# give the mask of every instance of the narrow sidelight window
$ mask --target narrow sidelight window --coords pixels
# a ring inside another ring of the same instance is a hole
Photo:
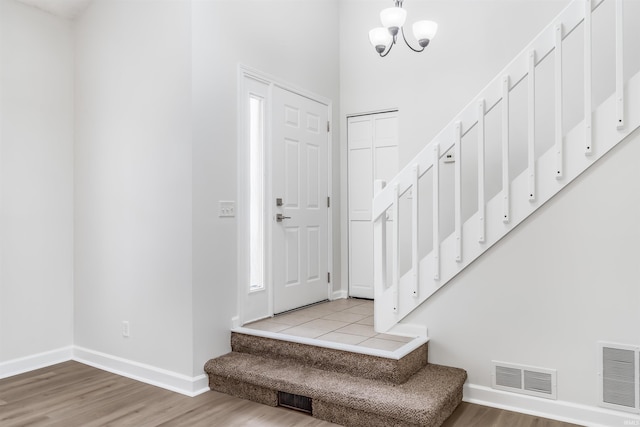
[[[264,271],[264,247],[265,243],[264,234],[265,225],[264,204],[264,148],[265,136],[264,127],[265,117],[264,99],[250,94],[249,99],[249,116],[250,166],[249,170],[250,176],[250,203],[249,207],[250,229],[250,291],[257,291],[265,288]]]

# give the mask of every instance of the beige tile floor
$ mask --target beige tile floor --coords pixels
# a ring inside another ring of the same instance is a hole
[[[412,338],[393,335],[376,333],[373,328],[373,301],[357,299],[343,299],[322,303],[248,324],[244,326],[246,328],[320,340],[353,345],[380,350],[395,351],[412,340]]]

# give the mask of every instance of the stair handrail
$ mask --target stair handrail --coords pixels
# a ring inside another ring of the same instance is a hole
[[[376,221],[394,204],[396,186],[399,197],[411,188],[417,165],[419,178],[429,171],[433,165],[433,144],[440,144],[439,152],[441,156],[453,147],[456,139],[456,126],[460,124],[460,138],[464,137],[477,123],[477,105],[484,100],[486,115],[502,100],[502,85],[504,77],[509,75],[510,81],[509,91],[513,90],[527,75],[529,68],[528,63],[530,53],[534,52],[534,67],[543,60],[555,49],[555,33],[559,25],[562,32],[562,40],[569,36],[584,19],[585,13],[584,6],[587,1],[591,4],[592,11],[596,10],[605,0],[574,0],[521,51],[473,100],[422,149],[396,176],[374,195],[372,210],[372,221]]]
[[[613,146],[602,140],[602,127],[598,128],[600,150],[593,150],[593,123],[594,110],[592,91],[592,14],[605,0],[573,0],[446,126],[385,186],[385,181],[375,180],[372,207],[372,220],[374,232],[374,329],[383,333],[393,328],[397,333],[404,325],[398,325],[400,320],[440,288],[562,188],[577,177],[575,170],[568,167],[563,157],[566,150],[575,156],[575,149],[582,150],[583,168],[587,167]],[[563,42],[580,24],[584,24],[584,118],[578,134],[572,131],[572,138],[583,142],[578,146],[565,145],[565,133],[563,127]],[[554,105],[556,116],[554,127],[554,145],[543,156],[549,169],[538,177],[535,150],[535,81],[536,67],[554,52]],[[526,79],[528,88],[527,168],[513,182],[509,174],[509,106],[510,92]],[[485,117],[500,103],[502,107],[501,132],[502,190],[489,201],[485,200]],[[462,221],[462,138],[478,125],[478,209],[468,221]],[[615,2],[616,74],[616,90],[606,103],[615,103],[615,123],[613,140],[627,132],[623,50],[623,0],[610,0]],[[442,241],[439,235],[439,195],[440,159],[453,148],[455,158],[454,183],[454,232]],[[433,170],[433,250],[425,257],[419,258],[420,242],[420,177]],[[411,189],[413,194],[411,205],[411,269],[400,275],[400,198]],[[388,240],[387,223],[390,218],[393,226]],[[511,186],[517,183],[518,191],[512,195]],[[497,233],[496,221],[504,223]],[[471,229],[475,235],[472,239],[466,237]],[[555,182],[550,193],[549,178]],[[433,280],[421,281],[430,275]]]

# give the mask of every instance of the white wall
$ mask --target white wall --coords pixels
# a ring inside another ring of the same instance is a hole
[[[401,115],[400,134],[400,166],[404,165],[486,86],[489,81],[568,4],[568,0],[525,0],[521,1],[493,0],[488,1],[458,0],[407,1],[404,5],[408,15],[408,25],[419,19],[431,19],[439,23],[438,33],[426,50],[420,54],[412,52],[401,41],[386,58],[380,58],[368,41],[368,30],[380,25],[378,13],[390,3],[386,0],[365,1],[357,0],[345,0],[340,2],[341,34],[340,52],[341,86],[341,107],[343,115],[398,107]]]
[[[418,19],[430,19],[439,23],[438,34],[423,53],[414,53],[400,41],[386,58],[380,58],[368,41],[368,30],[379,25],[379,11],[390,4],[382,0],[373,1],[347,0],[340,2],[341,31],[340,58],[341,80],[341,112],[343,119],[348,115],[394,108],[399,108],[399,170],[403,167],[491,81],[567,4],[567,0],[550,1],[542,0],[509,1],[499,0],[484,1],[460,0],[409,1],[405,3],[409,33],[411,24]],[[470,165],[464,177],[463,192],[469,201],[474,199],[475,182],[473,178],[475,161],[473,150],[464,150],[464,160]],[[487,195],[493,195],[501,188],[500,167],[487,167]],[[410,250],[409,227],[401,227],[401,272],[409,268],[410,256],[404,256],[406,250]],[[424,218],[425,225],[421,227],[421,247],[426,255],[430,250],[431,234],[430,218]],[[445,164],[442,169],[441,186],[453,189],[453,164]],[[341,132],[342,173],[343,181],[347,175],[346,127]],[[453,215],[442,215],[440,232],[444,237],[453,231]],[[487,150],[500,153],[499,131],[496,137],[488,137]],[[453,209],[453,200],[443,189],[441,209]],[[464,203],[463,218],[470,216],[472,203]],[[406,197],[402,201],[401,214],[409,212]],[[344,253],[347,244],[346,233],[342,235],[342,249]],[[488,115],[487,122],[488,134],[492,130],[493,122]],[[346,207],[346,191],[342,191],[342,204]],[[346,263],[343,259],[343,280],[346,280]],[[432,207],[424,205],[424,211],[429,213]],[[342,215],[345,228],[346,209]],[[422,188],[432,188],[430,182]],[[515,170],[519,163],[512,162]],[[476,146],[471,141],[466,146]],[[341,188],[347,188],[344,181]]]
[[[476,2],[459,1],[407,2],[410,17],[433,17],[442,26],[430,49],[420,56],[397,48],[385,60],[376,57],[365,36],[386,1],[268,1],[233,0],[181,2],[97,1],[78,22],[76,31],[75,130],[73,126],[73,72],[69,24],[8,0],[2,0],[2,186],[0,314],[0,362],[72,344],[72,321],[78,346],[190,376],[200,374],[205,360],[229,351],[229,322],[236,310],[236,221],[217,217],[218,200],[236,200],[236,93],[237,63],[245,64],[341,103],[334,106],[334,195],[340,194],[340,149],[346,147],[346,133],[338,126],[347,114],[391,107],[401,108],[401,165],[429,140],[565,5],[566,1]],[[497,359],[559,369],[559,399],[588,404],[594,403],[595,340],[604,339],[638,344],[629,325],[638,325],[639,304],[637,254],[629,242],[639,237],[634,221],[639,213],[637,169],[632,168],[640,137],[636,134],[552,201],[409,317],[408,321],[428,325],[431,338],[430,361],[466,368],[473,384],[488,385],[488,362]],[[334,272],[340,269],[338,208],[334,212]],[[131,321],[131,338],[121,337],[122,320]],[[533,319],[538,302],[543,305],[547,320]],[[75,257],[75,295],[72,291],[72,253]],[[424,94],[428,103],[423,105],[416,94]],[[72,205],[75,173],[75,211]],[[515,305],[527,297],[530,304]]]
[[[378,57],[366,38],[368,29],[379,24],[378,12],[386,2],[341,1],[341,114],[346,115],[395,107],[400,109],[400,169],[449,122],[569,3],[564,0],[482,1],[464,0],[416,2],[407,2],[408,22],[419,19],[435,19],[440,25],[438,34],[424,53],[412,53],[401,41],[386,58]],[[593,14],[593,105],[598,105],[614,91],[614,1],[605,1]],[[564,40],[563,58],[564,74],[564,131],[570,130],[583,119],[583,26],[579,27]],[[554,108],[553,55],[549,55],[536,69],[536,155],[540,156],[553,144]],[[526,79],[510,93],[510,177],[515,177],[526,168],[526,108],[527,96]],[[488,200],[502,190],[500,116],[502,107],[500,103],[486,118],[486,136],[485,195]],[[466,220],[477,211],[477,166],[476,129],[462,139],[462,219]],[[441,169],[440,236],[448,236],[454,229],[453,206],[454,164],[444,164]],[[626,53],[625,73],[627,78],[640,68],[638,55],[630,55],[639,48],[637,26],[632,23],[640,3],[629,0],[624,2],[625,12]],[[421,210],[426,213],[421,219],[420,247],[422,257],[431,251],[431,173],[421,179]],[[410,221],[402,221],[401,226],[401,274],[410,269]],[[343,178],[346,176],[346,128],[342,133]],[[409,214],[409,200],[403,196],[400,210],[401,218]],[[346,245],[346,232],[343,236],[343,252]],[[343,191],[343,206],[347,193]]]
[[[73,57],[72,27],[70,23],[11,0],[1,0],[0,5],[0,73],[0,108],[2,112],[0,127],[0,374],[2,375],[2,363],[60,349],[72,345],[73,285]]]
[[[217,218],[217,200],[236,200],[236,83],[238,62],[254,67],[335,101],[333,121],[338,122],[339,77],[338,58],[338,6],[336,1],[154,1],[98,0],[73,24],[11,2],[11,7],[34,14],[28,22],[4,12],[3,35],[23,29],[25,40],[17,40],[14,50],[3,49],[3,69],[24,79],[3,94],[3,120],[14,118],[12,126],[3,126],[3,207],[12,202],[3,219],[2,350],[0,359],[28,355],[58,346],[75,344],[81,356],[97,363],[180,381],[202,374],[205,360],[229,351],[229,325],[236,312],[236,221]],[[41,236],[56,249],[34,269],[30,253]],[[46,103],[47,111],[34,113],[8,101],[7,95],[21,96],[28,93],[31,104]],[[31,51],[48,54],[28,72],[16,59]],[[33,217],[16,224],[8,214],[21,209]],[[42,146],[18,145],[18,130]],[[339,165],[338,127],[334,126],[334,165]],[[130,321],[131,338],[121,336],[121,321]],[[339,240],[339,210],[334,210],[334,239]],[[339,168],[333,169],[334,193],[339,194]],[[336,247],[333,260],[339,270],[340,250]],[[41,38],[35,47],[24,45],[35,36]],[[47,286],[31,283],[42,277],[48,278]],[[52,31],[53,22],[60,26],[60,35]],[[19,340],[23,347],[18,352],[12,342]],[[45,171],[47,180],[33,180]],[[5,67],[5,57],[13,61],[12,67]],[[34,119],[50,119],[34,126]],[[57,46],[64,34],[66,45]],[[20,162],[9,156],[21,155]],[[26,277],[16,282],[20,272]]]
[[[596,406],[596,341],[605,340],[640,345],[637,327],[640,320],[640,291],[637,285],[640,278],[637,219],[640,215],[639,178],[633,159],[638,159],[639,132],[618,147],[410,315],[404,322],[428,326],[430,340],[430,361],[467,369],[470,384],[490,388],[490,361],[495,360],[558,369],[558,400],[591,406]],[[377,13],[387,2],[341,1],[341,115],[398,107],[400,111],[400,167],[427,143],[568,3],[564,1],[456,1],[405,2],[410,18],[426,17],[440,22],[440,31],[425,53],[415,54],[400,45],[383,60],[375,55],[366,38],[367,29],[377,24]],[[613,2],[608,1],[594,13],[594,103],[598,104],[613,92]],[[582,26],[565,41],[564,59],[566,91],[565,132],[582,120]],[[625,78],[640,70],[639,38],[630,20],[638,15],[639,2],[626,1]],[[552,87],[536,96],[543,115],[536,118],[548,128],[538,128],[538,148],[550,147],[549,124],[553,124]],[[548,84],[553,71],[552,57],[541,67],[536,84]],[[487,184],[499,191],[499,168],[488,169]],[[451,205],[441,202],[443,221],[452,218]],[[499,126],[499,108],[497,117],[487,117],[489,127]],[[512,104],[527,99],[514,90]],[[453,165],[444,165],[443,173],[451,172]],[[343,131],[343,150],[347,142]]]
[[[75,260],[75,344],[80,347],[185,375],[192,375],[193,330],[192,289],[192,185],[191,102],[191,9],[189,1],[113,1],[95,2],[76,24]],[[123,338],[121,331],[121,321],[130,321],[131,338]]]
[[[637,220],[640,216],[640,172],[637,167],[640,150],[640,132],[636,132],[508,235],[480,259],[471,265],[407,318],[407,322],[427,325],[431,339],[429,353],[431,362],[462,367],[469,372],[469,383],[490,387],[490,361],[495,360],[558,369],[558,399],[588,405],[596,405],[596,341],[601,340],[640,345],[638,326],[640,322],[640,254],[637,243],[640,236]]]
[[[194,370],[199,371],[207,359],[229,351],[229,322],[236,312],[237,286],[237,243],[236,222],[234,218],[218,218],[218,200],[237,200],[237,67],[239,63],[254,68],[334,101],[333,127],[333,193],[339,195],[338,103],[339,97],[338,38],[338,2],[323,0],[264,1],[256,0],[194,0],[192,13],[193,31],[193,82],[192,93],[194,118],[193,177],[193,263],[194,341]],[[339,207],[334,208],[334,271],[340,271],[339,228]],[[337,280],[333,285],[339,288],[340,284]]]

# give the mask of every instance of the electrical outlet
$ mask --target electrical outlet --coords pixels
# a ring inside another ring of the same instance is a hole
[[[130,337],[130,325],[129,321],[123,321],[122,324],[122,336],[127,338]]]
[[[235,217],[235,201],[219,201],[219,217]]]

